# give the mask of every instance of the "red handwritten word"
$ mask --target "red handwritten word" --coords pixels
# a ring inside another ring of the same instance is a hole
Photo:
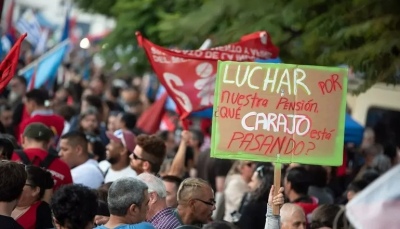
[[[247,106],[250,102],[251,104],[251,108],[263,106],[261,107],[267,107],[268,103],[268,99],[263,98],[259,97],[257,93],[251,94],[243,94],[236,92],[231,92],[227,90],[223,90],[221,96],[220,103],[224,103],[233,104],[241,106]]]
[[[265,130],[277,133],[278,132],[282,132],[290,134],[295,134],[301,136],[308,134],[311,126],[311,120],[305,115],[295,114],[269,113],[265,113],[249,112],[242,117],[241,124],[244,130],[249,131],[256,131],[259,129]]]
[[[342,90],[342,86],[341,85],[339,81],[338,83],[339,76],[336,74],[332,74],[330,78],[324,81],[320,81],[319,80],[318,85],[323,95],[325,95],[325,93],[329,93],[328,94],[335,91],[339,88],[341,90]]]
[[[232,119],[236,119],[239,120],[241,119],[240,115],[241,107],[237,108],[231,108],[224,106],[218,106],[215,112],[214,111],[214,116],[217,117]]]
[[[318,105],[315,101],[314,103],[312,99],[306,102],[303,100],[299,101],[291,102],[286,98],[285,97],[281,97],[276,106],[276,109],[280,109],[292,111],[306,111],[318,113]]]
[[[276,154],[289,155],[291,154],[297,156],[303,153],[308,154],[308,152],[313,150],[313,147],[315,150],[315,144],[312,142],[305,143],[304,141],[299,141],[287,136],[279,137],[271,135],[257,134],[250,133],[234,132],[231,138],[227,147],[229,149],[241,150],[249,152],[262,152],[266,155],[271,154]]]
[[[311,130],[310,134],[310,138],[317,140],[330,140],[333,132],[336,130],[334,129],[333,129],[328,132],[325,127],[323,130]]]

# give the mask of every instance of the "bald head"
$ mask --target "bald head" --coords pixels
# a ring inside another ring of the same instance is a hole
[[[295,204],[289,203],[285,203],[282,207],[280,211],[281,221],[282,225],[281,229],[305,229],[306,227],[306,219],[305,214],[302,208],[299,206]]]

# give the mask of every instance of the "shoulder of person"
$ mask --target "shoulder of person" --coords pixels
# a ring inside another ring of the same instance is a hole
[[[155,229],[155,228],[151,223],[145,222],[141,222],[141,223],[130,225],[126,225],[129,227],[123,227],[119,229]]]

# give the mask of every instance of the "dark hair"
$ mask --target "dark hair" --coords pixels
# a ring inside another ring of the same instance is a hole
[[[195,140],[196,140],[200,143],[198,143],[198,147],[201,147],[203,145],[204,141],[204,134],[199,130],[195,129],[191,129],[190,131],[192,134]]]
[[[121,120],[125,125],[125,127],[129,129],[130,130],[134,129],[136,125],[137,120],[137,116],[134,114],[129,112],[123,112],[120,118]]]
[[[269,195],[269,192],[273,183],[274,175],[273,171],[274,171],[272,164],[268,164],[270,165],[264,165],[257,167],[256,171],[258,174],[258,178],[260,182],[259,186],[254,190],[251,196],[251,200],[256,202],[265,201],[265,197]]]
[[[10,138],[10,137],[14,137],[12,136],[8,137],[8,135],[2,134],[0,134],[0,155],[1,159],[10,160],[11,160],[12,155],[15,148],[14,144]]]
[[[47,91],[39,89],[33,89],[26,93],[25,98],[26,96],[27,100],[31,100],[35,102],[38,106],[44,106],[47,99],[48,100],[49,100],[49,96]]]
[[[370,183],[369,181],[362,179],[361,180],[357,180],[352,182],[353,183],[350,183],[347,189],[347,191],[352,191],[356,193],[361,191],[369,185]]]
[[[314,210],[312,214],[312,218],[310,226],[311,229],[315,229],[323,227],[328,227],[333,228],[333,226],[336,216],[340,213],[341,209],[342,208],[338,205],[330,204],[323,204],[325,205],[321,205]],[[337,221],[339,223],[336,225],[339,229],[344,227],[343,219],[343,215],[341,215]]]
[[[166,175],[161,178],[164,181],[174,183],[176,185],[176,189],[178,189],[183,180],[179,177],[171,175]]]
[[[98,206],[97,198],[95,193],[89,188],[79,184],[75,184],[71,185],[67,185],[63,186],[58,190],[54,194],[51,201],[51,208],[54,216],[58,224],[64,227],[71,229],[78,229],[85,228],[89,223],[93,222],[95,216],[97,212]]]
[[[26,165],[25,169],[27,173],[27,181],[34,187],[38,187],[40,188],[39,197],[38,199],[42,199],[44,195],[46,189],[52,189],[54,185],[54,181],[51,173],[39,167],[32,165]]]
[[[103,113],[103,103],[100,97],[93,95],[89,95],[84,98],[84,100],[89,104],[87,105],[92,106],[96,108],[100,115],[101,114]]]
[[[97,161],[99,162],[105,160],[106,158],[106,148],[105,146],[99,137],[97,137],[96,136],[95,141],[91,141],[91,139],[88,139],[91,146],[93,150],[94,151],[89,153],[91,153],[97,156],[99,156],[98,157]]]
[[[18,199],[21,195],[26,182],[27,176],[24,165],[16,162],[8,161],[0,161],[0,202],[10,202]]]
[[[287,173],[286,177],[287,181],[291,183],[291,188],[298,194],[303,195],[307,195],[308,191],[308,187],[310,186],[310,180],[308,171],[303,167],[295,167],[290,169]]]
[[[231,223],[223,221],[214,221],[210,223],[203,226],[203,229],[238,229],[238,227]]]
[[[5,111],[12,111],[12,107],[11,106],[7,104],[4,104],[0,106],[0,113],[4,112]]]
[[[6,129],[2,123],[0,121],[0,133],[6,133]]]
[[[87,147],[88,145],[88,141],[85,134],[79,131],[72,131],[61,136],[61,139],[65,139],[68,140],[68,144],[75,146],[80,145],[86,153],[88,151]]]
[[[112,182],[107,182],[109,183],[106,183],[102,185],[96,190],[97,196],[99,200],[104,201],[107,203],[108,193],[108,191],[110,187],[112,184]]]
[[[72,118],[73,117],[75,116],[77,112],[76,111],[73,106],[67,105],[62,105],[57,109],[57,113],[61,116],[67,121],[69,122]]]
[[[112,86],[110,89],[110,93],[114,98],[118,98],[120,93],[121,89],[120,87]]]
[[[24,85],[27,86],[27,81],[25,77],[21,75],[17,75],[19,76],[15,76],[15,79],[19,81]],[[23,61],[22,59],[21,61]],[[24,63],[23,64],[24,66]]]
[[[311,185],[313,185],[322,188],[326,186],[327,184],[327,180],[328,174],[326,170],[322,166],[318,165],[310,165],[312,166],[308,166],[309,176],[310,174]]]
[[[151,165],[151,172],[155,174],[159,172],[162,163],[163,163],[166,153],[166,147],[164,141],[160,138],[155,135],[146,135],[142,134],[137,137],[136,143],[139,146],[143,149],[144,156],[147,154],[153,159],[149,161]]]
[[[166,130],[164,130],[157,133],[158,138],[159,136],[165,143],[168,139],[168,137],[170,133],[170,131]]]
[[[380,175],[379,171],[373,168],[368,168],[370,169],[365,170],[364,175],[363,173],[362,179],[369,182],[370,183],[371,183],[380,176]]]

